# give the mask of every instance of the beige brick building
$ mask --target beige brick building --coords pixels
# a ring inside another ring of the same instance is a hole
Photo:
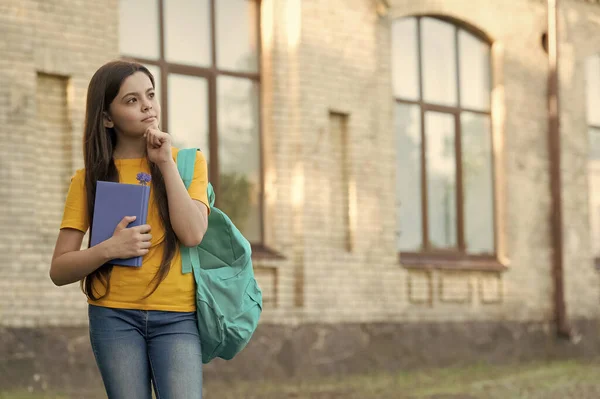
[[[51,341],[58,334],[68,349],[71,368],[86,351],[86,302],[77,285],[57,288],[49,281],[48,270],[70,176],[82,165],[81,140],[86,88],[92,74],[103,62],[123,56],[136,58],[156,71],[168,130],[179,144],[206,147],[211,161],[211,180],[217,181],[227,202],[228,176],[237,173],[247,182],[243,210],[226,202],[255,246],[255,268],[265,301],[261,328],[239,362],[217,363],[214,369],[239,371],[253,354],[269,355],[275,361],[246,371],[246,376],[291,375],[318,370],[354,370],[425,363],[444,364],[459,359],[505,353],[542,355],[527,344],[555,341],[555,254],[562,251],[563,285],[567,320],[586,345],[559,347],[567,353],[599,352],[593,326],[600,317],[600,277],[594,263],[600,251],[600,215],[595,164],[599,158],[595,126],[600,86],[600,8],[595,1],[561,0],[558,11],[560,103],[562,250],[554,251],[552,215],[556,210],[551,191],[548,109],[548,56],[541,43],[547,28],[546,3],[539,0],[468,1],[464,0],[261,0],[147,1],[151,8],[130,0],[5,0],[0,3],[0,329],[5,338],[0,371],[14,360],[25,371],[42,367],[18,357],[29,333]],[[188,123],[190,111],[207,120],[192,128]],[[43,344],[31,353],[45,357]],[[457,345],[449,350],[442,337]],[[418,137],[409,149],[406,138]]]

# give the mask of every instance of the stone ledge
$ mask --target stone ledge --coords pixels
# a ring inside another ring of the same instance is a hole
[[[319,377],[331,375],[472,364],[484,361],[495,364],[533,360],[545,360],[571,358],[592,358],[600,355],[600,338],[597,333],[600,320],[580,320],[574,323],[582,338],[577,344],[556,338],[549,324],[537,323],[497,323],[488,322],[393,324],[388,323],[323,325],[309,324],[296,327],[262,324],[248,347],[232,361],[217,360],[206,366],[204,372],[205,380],[259,380]],[[87,328],[48,328],[36,329],[18,328],[0,328],[0,391],[27,389],[39,392],[47,390],[70,393],[78,398],[102,391],[102,385],[89,343]]]

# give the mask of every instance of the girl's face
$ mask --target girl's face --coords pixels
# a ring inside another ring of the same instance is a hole
[[[153,127],[158,128],[159,124],[160,110],[160,105],[156,99],[155,92],[150,79],[144,72],[138,71],[124,80],[117,95],[109,106],[109,111],[104,119],[104,126],[108,128],[114,128],[119,133],[128,136],[134,137],[143,135],[149,127]]]

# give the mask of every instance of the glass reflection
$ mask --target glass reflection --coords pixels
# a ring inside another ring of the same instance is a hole
[[[219,69],[242,72],[258,72],[258,28],[257,19],[258,7],[256,1],[242,0],[219,0],[215,2],[216,9],[217,51],[217,66]]]
[[[494,250],[493,172],[491,134],[489,116],[465,112],[461,115],[462,133],[462,156],[463,192],[465,227],[465,241],[467,252],[477,254],[492,254]]]
[[[164,6],[165,40],[165,57],[168,62],[187,64],[195,66],[209,66],[212,64],[211,55],[211,33],[210,10],[209,0],[169,0],[163,2]]]
[[[397,19],[392,25],[392,63],[394,96],[400,98],[410,100],[419,100],[419,94],[418,52],[417,27],[417,20],[414,18]]]
[[[456,247],[457,243],[456,231],[457,227],[456,210],[456,169],[455,146],[455,121],[453,115],[435,112],[426,112],[425,117],[426,159],[426,166],[428,197],[428,216],[429,242],[432,249],[440,249]]]
[[[455,35],[455,27],[446,22],[431,18],[421,18],[421,35],[422,57],[424,100],[431,103],[453,106],[457,106],[457,85],[456,62]]]
[[[416,251],[422,249],[422,234],[421,157],[421,137],[420,108],[416,105],[396,104],[395,120],[397,140],[396,144],[397,162],[396,185],[397,235],[397,248],[401,251]]]
[[[258,106],[259,94],[258,85],[248,79],[220,76],[217,81],[219,140],[219,152],[220,206],[230,217],[237,226],[251,242],[257,242],[261,240],[261,213],[260,158],[259,113]]]
[[[125,56],[156,60],[160,57],[159,42],[159,9],[157,0],[119,0],[119,52]],[[144,39],[140,41],[140,32],[144,32]]]
[[[490,107],[490,60],[489,47],[486,43],[467,32],[459,30],[459,50],[460,78],[460,95],[461,107],[475,110],[488,111]]]
[[[197,147],[201,149],[208,163],[210,159],[208,128],[208,92],[206,80],[198,77],[175,74],[170,74],[168,78],[169,130],[173,137],[173,146],[180,148]]]

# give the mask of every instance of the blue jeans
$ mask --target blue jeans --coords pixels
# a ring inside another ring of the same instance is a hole
[[[200,342],[195,312],[144,311],[140,310],[118,309],[89,305],[88,312],[91,344],[109,399],[152,399],[151,383],[157,399],[202,399],[202,367]]]

